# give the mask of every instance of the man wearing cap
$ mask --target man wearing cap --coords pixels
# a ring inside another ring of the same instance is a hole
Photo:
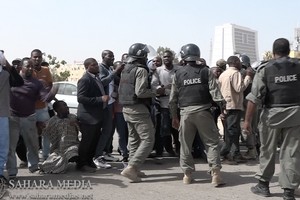
[[[223,59],[219,59],[216,63],[216,66],[220,68],[224,71],[226,70],[226,66],[227,62]]]
[[[169,103],[171,116],[172,116],[172,124],[174,128],[179,129],[179,137],[181,145],[180,152],[180,165],[184,173],[183,182],[185,184],[190,184],[192,181],[192,172],[196,171],[191,151],[195,135],[198,131],[201,139],[205,144],[207,148],[207,157],[212,177],[212,184],[217,187],[224,184],[220,174],[221,165],[218,144],[219,146],[219,133],[213,118],[210,112],[212,98],[215,101],[221,101],[223,100],[214,76],[206,66],[196,64],[200,59],[200,50],[198,46],[194,44],[186,44],[181,49],[181,56],[184,61],[185,66],[177,70],[172,83]],[[177,114],[178,104],[180,109],[180,122]]]

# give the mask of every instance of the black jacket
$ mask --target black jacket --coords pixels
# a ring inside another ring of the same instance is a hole
[[[77,95],[78,105],[77,116],[80,123],[91,124],[96,124],[102,121],[104,116],[107,109],[103,109],[103,105],[102,96],[106,94],[102,94],[100,89],[95,79],[91,74],[85,73],[79,81],[78,80],[77,87],[78,91]]]

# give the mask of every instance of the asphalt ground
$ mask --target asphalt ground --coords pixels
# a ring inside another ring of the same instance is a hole
[[[232,165],[223,165],[222,172],[222,176],[226,183],[225,187],[216,188],[211,185],[211,178],[208,174],[208,165],[202,159],[195,159],[196,165],[196,172],[192,174],[195,180],[191,185],[183,185],[182,180],[183,174],[179,166],[179,158],[173,157],[163,157],[161,158],[148,158],[142,168],[142,171],[146,173],[147,177],[142,179],[143,181],[139,183],[130,183],[129,180],[121,176],[120,173],[124,166],[124,163],[118,162],[114,162],[111,169],[98,169],[96,173],[83,173],[77,170],[75,164],[70,164],[65,174],[49,174],[29,173],[28,169],[19,169],[18,177],[8,190],[3,199],[79,199],[112,200],[118,199],[143,200],[152,200],[156,199],[169,200],[197,200],[201,199],[208,200],[230,200],[234,199],[253,200],[265,199],[266,198],[252,194],[249,188],[257,183],[254,175],[258,168],[258,161],[250,161],[246,164]],[[282,199],[282,191],[278,183],[279,164],[277,162],[276,167],[276,171],[270,186],[272,197],[268,198],[273,200]]]
[[[70,164],[65,174],[49,174],[29,173],[28,168],[20,168],[18,176],[15,182],[11,182],[10,186],[3,198],[8,200],[23,199],[69,199],[118,200],[197,200],[256,200],[265,199],[265,197],[261,197],[254,194],[250,191],[251,187],[258,183],[254,176],[258,168],[258,161],[249,161],[245,164],[233,165],[224,165],[221,171],[223,178],[226,183],[225,187],[216,188],[211,185],[211,177],[207,172],[209,168],[207,163],[203,160],[199,159],[195,159],[196,172],[193,174],[194,182],[189,185],[184,185],[182,181],[183,174],[179,166],[179,158],[175,157],[163,157],[159,158],[148,158],[140,170],[146,173],[147,178],[143,178],[141,183],[130,183],[128,179],[120,175],[120,173],[126,163],[118,162],[111,163],[112,169],[97,169],[96,173],[83,173],[77,170],[75,164]],[[273,195],[267,199],[277,200],[282,199],[282,191],[278,183],[279,164],[277,159],[275,174],[270,184],[270,190]],[[117,147],[117,133],[114,136],[114,147]],[[115,150],[113,155],[117,157],[121,158]],[[240,151],[245,152],[246,148],[242,146]],[[300,191],[295,192],[300,195]]]

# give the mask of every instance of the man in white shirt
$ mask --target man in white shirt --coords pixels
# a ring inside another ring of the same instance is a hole
[[[160,133],[162,140],[163,146],[170,156],[175,156],[176,154],[173,149],[173,141],[174,140],[176,151],[179,152],[180,146],[178,138],[178,131],[172,127],[172,123],[169,108],[169,96],[170,94],[172,81],[176,71],[180,66],[173,65],[174,56],[172,52],[168,50],[166,50],[163,55],[163,66],[156,69],[155,73],[153,74],[152,81],[152,87],[156,89],[163,88],[162,92],[158,95],[161,109],[160,111],[161,119]],[[173,140],[172,139],[173,135]]]

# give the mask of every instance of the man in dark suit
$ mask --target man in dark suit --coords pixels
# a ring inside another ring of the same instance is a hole
[[[95,151],[97,143],[101,134],[101,130],[103,125],[103,119],[106,114],[107,110],[106,106],[109,99],[109,96],[105,94],[104,88],[101,81],[99,77],[99,69],[97,61],[93,58],[89,58],[84,61],[84,65],[86,69],[86,72],[78,82],[77,86],[78,88],[78,95],[77,93],[78,105],[77,115],[80,125],[80,130],[82,134],[82,138],[79,147],[79,160],[77,166],[81,171],[86,172],[90,172],[92,173],[96,171],[96,167],[93,162],[93,158]]]

